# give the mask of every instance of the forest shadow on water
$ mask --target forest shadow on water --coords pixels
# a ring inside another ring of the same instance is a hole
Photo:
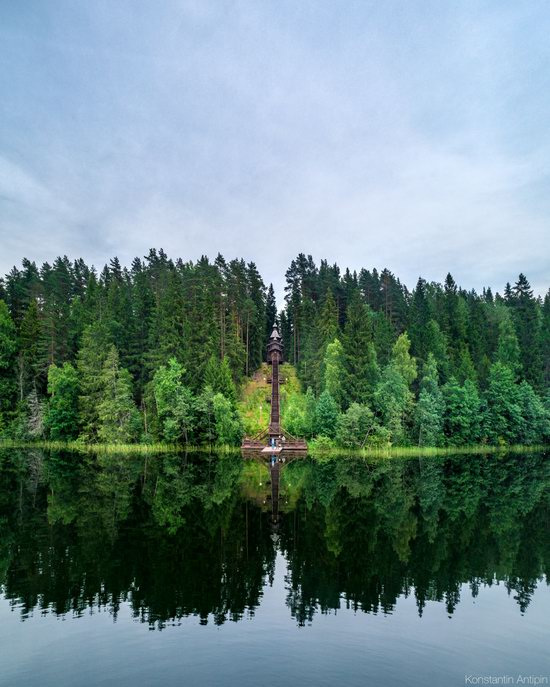
[[[285,605],[297,626],[315,623],[315,615],[346,607],[361,613],[392,614],[399,598],[413,596],[420,617],[428,602],[439,602],[452,617],[466,584],[474,597],[491,585],[503,584],[519,615],[526,612],[537,585],[547,578],[549,565],[550,463],[544,454],[468,456],[372,460],[361,458],[305,458],[277,464],[273,476],[269,462],[232,455],[171,455],[143,456],[93,455],[35,450],[6,450],[0,453],[0,591],[22,620],[44,613],[78,618],[91,609],[104,609],[116,619],[122,604],[129,607],[134,618],[158,630],[179,623],[185,616],[197,616],[202,624],[218,624],[253,617],[262,602],[265,589],[274,582],[277,555],[285,559]]]

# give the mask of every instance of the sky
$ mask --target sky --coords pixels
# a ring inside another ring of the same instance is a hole
[[[544,294],[550,285],[550,5],[547,1],[391,0],[252,0],[237,2],[198,0],[90,0],[0,0],[0,274],[27,257],[40,263],[64,254],[99,266],[115,255],[126,265],[155,246],[185,260],[221,254],[255,262],[267,282],[273,281],[281,300],[285,269],[300,251],[352,269],[387,267],[412,289],[419,276],[441,282],[449,271],[464,288],[500,290],[524,271],[537,293]]]

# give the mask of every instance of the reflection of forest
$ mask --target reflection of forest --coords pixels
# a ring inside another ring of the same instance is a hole
[[[137,618],[159,627],[191,614],[218,623],[252,614],[260,602],[264,585],[273,578],[276,549],[280,547],[289,564],[288,606],[299,623],[309,622],[317,610],[326,611],[343,605],[368,612],[391,610],[400,594],[414,593],[420,614],[427,600],[443,601],[450,614],[458,602],[461,584],[468,583],[475,594],[481,585],[502,581],[524,611],[538,581],[547,574],[549,565],[550,463],[541,455],[366,461],[362,459],[298,460],[280,469],[278,539],[272,538],[270,473],[264,464],[234,456],[91,457],[34,451],[0,452],[0,583],[6,597],[21,607],[24,616],[36,609],[49,609],[56,613],[83,613],[87,608],[106,607],[115,615],[121,602],[128,602]]]

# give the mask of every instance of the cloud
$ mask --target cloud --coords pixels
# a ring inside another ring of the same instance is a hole
[[[546,124],[549,105],[547,31],[550,17],[544,6],[518,7],[494,3],[456,6],[348,3],[345,9],[316,3],[168,3],[154,9],[146,3],[95,3],[87,7],[55,2],[37,6],[33,21],[23,7],[4,14],[0,55],[10,61],[10,72],[0,76],[5,115],[0,126],[1,272],[25,255],[40,261],[65,252],[101,264],[116,252],[125,262],[157,245],[186,260],[218,252],[256,261],[264,276],[282,291],[284,270],[299,251],[355,268],[388,266],[411,287],[419,275],[441,281],[449,270],[463,286],[501,288],[523,270],[540,293],[546,290],[550,280],[547,244],[549,203],[545,193],[549,142]]]

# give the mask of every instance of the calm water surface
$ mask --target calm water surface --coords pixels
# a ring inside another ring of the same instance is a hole
[[[507,676],[550,680],[550,591],[546,583],[550,561],[550,461],[544,455],[368,460],[350,458],[332,460],[300,459],[271,467],[259,460],[244,460],[237,456],[90,456],[34,451],[0,451],[0,684],[21,686],[170,685],[465,685],[469,676]]]

